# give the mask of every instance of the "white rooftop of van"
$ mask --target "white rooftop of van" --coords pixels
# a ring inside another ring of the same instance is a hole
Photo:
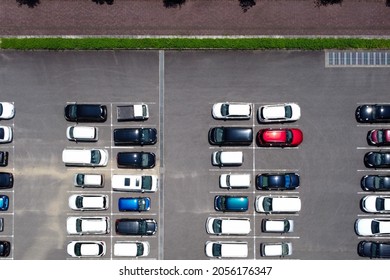
[[[251,229],[250,220],[246,218],[227,218],[223,217],[215,218],[209,217],[206,222],[206,224],[207,232],[211,234],[234,235],[245,235],[250,233]],[[214,226],[215,221],[217,224],[216,223],[217,226],[215,230]]]
[[[114,255],[116,256],[129,257],[144,256],[148,256],[150,251],[150,247],[149,242],[141,242],[136,241],[132,242],[118,242],[114,244]],[[139,245],[143,246],[143,253],[140,255],[138,255],[138,247]]]
[[[232,187],[232,188],[236,187],[237,188],[241,187],[243,188],[247,188],[251,186],[251,175],[249,174],[223,174],[221,175],[220,176],[220,186],[223,188],[228,188]]]
[[[273,211],[300,211],[301,207],[301,202],[299,198],[297,197],[274,197],[273,200]]]

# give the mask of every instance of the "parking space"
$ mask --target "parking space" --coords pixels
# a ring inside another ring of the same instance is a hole
[[[1,123],[13,126],[15,133],[14,142],[1,145],[1,150],[9,151],[10,157],[9,165],[1,169],[15,174],[15,187],[6,191],[11,198],[10,210],[0,213],[6,223],[1,238],[12,241],[13,245],[10,257],[16,259],[69,259],[65,245],[74,240],[105,241],[107,249],[104,259],[118,259],[113,253],[114,243],[125,241],[147,241],[151,245],[148,259],[207,259],[205,248],[206,241],[243,241],[248,243],[248,259],[260,259],[260,243],[291,242],[293,250],[292,259],[357,259],[356,248],[361,239],[354,231],[354,222],[359,217],[373,216],[360,210],[360,199],[367,194],[360,188],[361,177],[368,173],[385,174],[386,170],[368,170],[363,163],[364,152],[376,149],[366,144],[366,130],[383,126],[357,124],[354,115],[357,104],[367,103],[387,103],[387,69],[373,68],[325,68],[323,52],[272,51],[268,52],[147,52],[105,51],[99,52],[41,52],[37,53],[5,52],[1,59],[0,92],[3,100],[12,100],[16,108],[16,118]],[[293,148],[261,147],[255,141],[249,146],[214,146],[208,142],[208,129],[218,126],[251,127],[255,138],[261,128],[299,128],[303,133],[303,144]],[[74,142],[66,139],[66,128],[71,125],[85,125],[65,121],[63,108],[71,102],[107,105],[108,116],[105,123],[85,123],[98,128],[100,139],[96,142]],[[64,148],[99,148],[108,150],[109,160],[106,167],[66,167],[60,158]],[[297,122],[278,124],[259,124],[256,115],[258,108],[265,104],[277,104],[294,101],[300,105],[302,116]],[[140,173],[159,176],[159,189],[153,193],[121,192],[112,190],[112,175],[134,175]],[[255,199],[259,195],[298,196],[301,200],[301,211],[291,214],[262,214],[255,211]],[[210,217],[229,217],[250,218],[251,234],[239,236],[214,236],[205,232],[206,220]],[[158,129],[158,144],[139,146],[114,146],[113,130],[128,127],[148,127]],[[109,217],[111,230],[108,234],[79,236],[68,234],[66,224],[68,217]],[[256,175],[266,173],[286,173],[297,173],[300,177],[300,187],[294,190],[276,191],[263,191],[255,188]],[[115,234],[115,221],[119,218],[140,218],[156,219],[159,227],[155,236],[132,237]],[[249,102],[253,109],[250,120],[225,121],[213,119],[210,109],[215,102]],[[156,155],[156,165],[153,169],[136,170],[117,167],[116,159],[118,152],[150,151]],[[72,211],[68,205],[68,198],[74,194],[93,194],[108,195],[109,209],[101,211]],[[141,122],[118,122],[116,116],[117,105],[145,102],[150,110],[149,120]],[[214,198],[218,195],[248,196],[249,211],[229,213],[217,212],[214,208]],[[218,150],[243,152],[245,162],[239,167],[219,167],[211,165],[211,154]],[[151,205],[149,212],[119,212],[118,200],[123,197],[150,197]],[[219,175],[228,173],[250,174],[251,187],[239,189],[222,189],[219,184]],[[294,221],[294,231],[285,234],[263,232],[261,226],[264,219],[288,219]],[[73,186],[76,173],[102,174],[105,180],[103,188],[81,188]]]

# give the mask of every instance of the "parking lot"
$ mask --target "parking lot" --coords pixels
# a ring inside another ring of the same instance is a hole
[[[259,248],[262,242],[291,242],[293,247],[292,259],[358,259],[357,244],[362,239],[354,233],[354,221],[361,216],[370,216],[361,211],[359,201],[365,194],[360,187],[360,178],[367,174],[385,174],[387,170],[368,170],[363,163],[364,152],[374,149],[366,144],[367,130],[390,125],[363,125],[356,122],[354,112],[358,105],[368,103],[388,103],[387,84],[389,73],[388,68],[325,68],[324,52],[276,51],[234,52],[212,51],[183,52],[131,51],[68,52],[23,52],[3,51],[0,57],[0,89],[1,101],[14,102],[16,114],[14,119],[1,123],[14,126],[14,141],[10,144],[2,144],[0,148],[10,152],[10,165],[2,169],[15,173],[15,187],[10,191],[11,209],[0,214],[5,218],[5,228],[0,237],[12,243],[11,259],[69,259],[65,246],[72,240],[103,240],[108,245],[104,259],[115,258],[112,244],[118,241],[149,241],[151,249],[148,259],[207,259],[204,250],[206,241],[248,241],[250,259],[260,259]],[[208,130],[217,126],[243,126],[253,128],[254,136],[261,127],[296,127],[303,131],[303,144],[294,148],[260,148],[255,141],[249,146],[237,147],[221,147],[209,145]],[[109,110],[107,122],[93,125],[99,128],[99,141],[92,143],[77,143],[66,140],[66,127],[75,124],[64,120],[64,107],[71,102],[105,104]],[[114,174],[136,174],[141,173],[159,175],[159,188],[156,193],[148,194],[127,193],[112,191],[110,178]],[[65,167],[61,159],[63,148],[93,148],[106,148],[111,158],[106,167],[87,168]],[[257,110],[262,104],[293,102],[300,104],[302,117],[297,121],[292,123],[263,125],[255,118]],[[254,211],[255,196],[268,194],[300,196],[302,203],[302,210],[295,214],[261,214]],[[155,145],[140,147],[114,145],[112,135],[114,128],[141,126],[157,128],[159,141]],[[66,218],[77,216],[108,216],[111,222],[110,234],[91,236],[70,236],[66,230]],[[245,217],[251,220],[251,233],[246,236],[211,236],[206,233],[205,224],[208,217]],[[256,175],[262,173],[291,171],[300,174],[301,186],[293,191],[259,191],[254,185]],[[158,224],[157,235],[149,237],[126,237],[115,234],[115,220],[124,217],[142,217],[155,219]],[[214,120],[211,115],[211,107],[215,102],[236,101],[251,103],[254,112],[250,120],[234,121]],[[150,170],[124,170],[116,167],[116,154],[120,151],[151,151],[157,155],[157,166]],[[68,196],[81,193],[96,193],[109,195],[109,210],[77,213],[68,207]],[[150,118],[144,122],[118,123],[116,119],[116,106],[143,101],[149,106]],[[214,196],[225,195],[248,195],[250,208],[245,213],[221,213],[214,210]],[[123,196],[150,196],[152,209],[148,212],[132,213],[118,212],[117,199]],[[218,150],[235,150],[244,152],[244,164],[239,167],[216,167],[211,165],[211,153]],[[252,174],[252,187],[247,189],[223,189],[219,187],[219,175],[231,172]],[[294,233],[281,234],[262,233],[260,224],[264,218],[292,218],[295,224]],[[79,172],[103,174],[106,178],[104,188],[94,189],[73,187],[73,175]]]

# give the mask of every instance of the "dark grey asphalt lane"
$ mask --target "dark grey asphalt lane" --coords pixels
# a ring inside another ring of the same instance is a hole
[[[16,114],[14,121],[15,137],[11,163],[15,174],[14,205],[6,219],[12,223],[12,231],[8,227],[0,236],[9,236],[14,242],[13,258],[18,259],[68,259],[65,249],[67,242],[76,238],[67,235],[65,225],[66,217],[79,214],[68,209],[67,200],[70,194],[100,192],[109,195],[111,207],[105,212],[92,212],[91,215],[108,215],[112,220],[111,234],[101,238],[108,244],[107,259],[112,257],[112,243],[118,240],[136,240],[117,236],[113,227],[115,219],[129,215],[118,212],[116,201],[122,194],[111,192],[111,184],[109,180],[103,189],[78,190],[73,187],[71,181],[74,174],[82,170],[104,174],[108,180],[113,173],[135,173],[116,169],[115,154],[123,148],[112,147],[111,130],[122,125],[115,121],[115,106],[122,103],[144,101],[150,106],[151,116],[147,124],[157,128],[164,127],[160,145],[142,148],[154,152],[164,159],[164,166],[148,172],[164,174],[159,192],[150,195],[152,199],[152,209],[145,217],[156,218],[162,229],[156,237],[146,238],[152,246],[150,259],[205,259],[204,245],[207,240],[243,240],[249,243],[249,258],[259,258],[259,247],[261,242],[288,240],[293,243],[293,259],[357,259],[356,246],[359,240],[353,229],[354,220],[364,214],[359,208],[359,201],[364,194],[359,186],[360,178],[368,172],[381,173],[385,171],[371,171],[364,168],[362,156],[369,149],[364,139],[368,129],[379,126],[357,124],[353,115],[357,104],[388,101],[387,86],[390,71],[386,68],[325,68],[323,52],[274,51],[232,52],[164,52],[164,71],[159,71],[159,51],[49,52],[23,52],[3,51],[0,55],[0,88],[1,100],[15,102]],[[228,150],[243,150],[245,163],[240,167],[218,168],[211,165],[211,153],[220,148],[210,146],[207,139],[208,130],[215,126],[239,125],[253,127],[255,134],[262,126],[254,119],[243,121],[218,121],[211,118],[211,104],[222,101],[241,101],[253,103],[255,112],[262,103],[297,102],[301,106],[302,118],[293,124],[273,125],[269,127],[289,126],[298,127],[304,132],[304,141],[297,149],[261,148],[254,143],[250,146],[222,148]],[[108,104],[109,117],[106,123],[98,124],[101,138],[97,143],[76,144],[66,140],[65,131],[68,125],[63,116],[63,107],[72,101]],[[301,187],[293,192],[262,192],[252,188],[245,190],[224,190],[219,188],[218,177],[225,172],[251,173],[253,183],[256,174],[273,171],[294,171],[301,175]],[[111,159],[107,168],[66,168],[61,161],[61,153],[64,147],[104,147],[109,151]],[[255,197],[262,194],[299,195],[302,200],[302,211],[293,215],[262,215],[254,212]],[[205,227],[206,218],[213,216],[240,216],[251,218],[252,233],[245,237],[213,237],[206,234]],[[249,211],[242,214],[217,213],[213,208],[213,197],[220,194],[248,195],[250,203]],[[260,228],[261,220],[272,216],[293,218],[296,224],[294,233],[287,235],[263,234]],[[164,108],[159,107],[163,97]],[[164,87],[160,87],[163,77]],[[84,240],[92,237],[79,237]]]

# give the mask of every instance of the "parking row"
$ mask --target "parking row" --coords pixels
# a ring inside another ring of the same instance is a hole
[[[359,214],[355,222],[355,231],[360,241],[357,246],[357,252],[361,257],[376,258],[390,258],[390,241],[388,237],[390,232],[390,152],[388,149],[390,142],[390,104],[362,104],[357,106],[355,116],[358,123],[358,127],[366,130],[366,146],[360,148],[366,151],[361,161],[367,169],[359,170],[358,171],[364,172],[360,184],[363,192],[358,192],[360,199],[360,208],[365,214]],[[380,192],[380,195],[375,194]]]
[[[14,147],[13,143],[14,133],[14,122],[15,110],[14,103],[10,102],[0,102],[0,119],[1,123],[0,128],[0,169],[1,167],[0,176],[0,253],[0,257],[13,258],[12,250],[14,237],[14,188]]]
[[[259,249],[259,253],[254,252],[255,256],[268,257],[283,257],[292,255],[292,234],[294,230],[294,222],[293,217],[301,210],[301,201],[296,190],[300,185],[300,176],[292,169],[282,171],[270,168],[263,172],[256,168],[254,159],[259,152],[253,144],[253,131],[256,125],[255,119],[252,115],[254,105],[250,103],[225,102],[213,104],[212,115],[215,120],[253,120],[251,125],[240,125],[218,126],[210,128],[208,137],[212,152],[211,157],[211,164],[219,169],[209,169],[218,175],[219,191],[213,191],[209,193],[214,195],[214,209],[219,214],[211,213],[206,222],[206,232],[210,235],[210,239],[219,239],[205,242],[205,256],[212,258],[248,258],[248,237],[253,238]],[[296,121],[300,118],[301,114],[299,105],[295,103],[274,104],[260,105],[257,111],[257,119],[260,125],[276,125],[280,127],[259,128],[256,139],[257,146],[268,148],[276,147],[278,149],[288,147],[296,148],[303,142],[303,132],[298,128],[292,128],[279,125]],[[253,159],[252,163],[243,168],[244,156],[246,152],[251,152]],[[280,234],[287,234],[285,239],[280,243]],[[258,243],[256,241],[261,236],[266,241]],[[250,213],[250,204],[252,200],[254,212]],[[261,223],[256,222],[261,216]],[[267,218],[269,213],[272,218]]]
[[[144,127],[144,122],[149,119],[149,105],[144,103],[130,104],[116,104],[116,121],[111,118],[109,125],[89,126],[84,123],[103,123],[107,121],[110,108],[115,113],[113,103],[108,110],[107,105],[70,103],[65,108],[65,120],[78,123],[68,127],[66,133],[68,140],[75,142],[77,147],[66,147],[62,153],[62,161],[72,174],[69,180],[74,187],[70,192],[68,204],[70,211],[66,222],[68,236],[67,253],[72,257],[84,257],[88,258],[99,257],[125,257],[129,258],[140,257],[152,257],[157,255],[158,246],[155,236],[158,230],[156,215],[159,204],[158,197],[155,193],[158,189],[158,161],[154,145],[157,141],[157,129],[151,126]],[[102,130],[110,130],[110,146],[81,148],[79,146],[87,142],[98,142],[99,138],[98,133]],[[135,147],[142,147],[142,152]],[[82,214],[75,216],[76,211]],[[84,125],[78,125],[80,121]]]

